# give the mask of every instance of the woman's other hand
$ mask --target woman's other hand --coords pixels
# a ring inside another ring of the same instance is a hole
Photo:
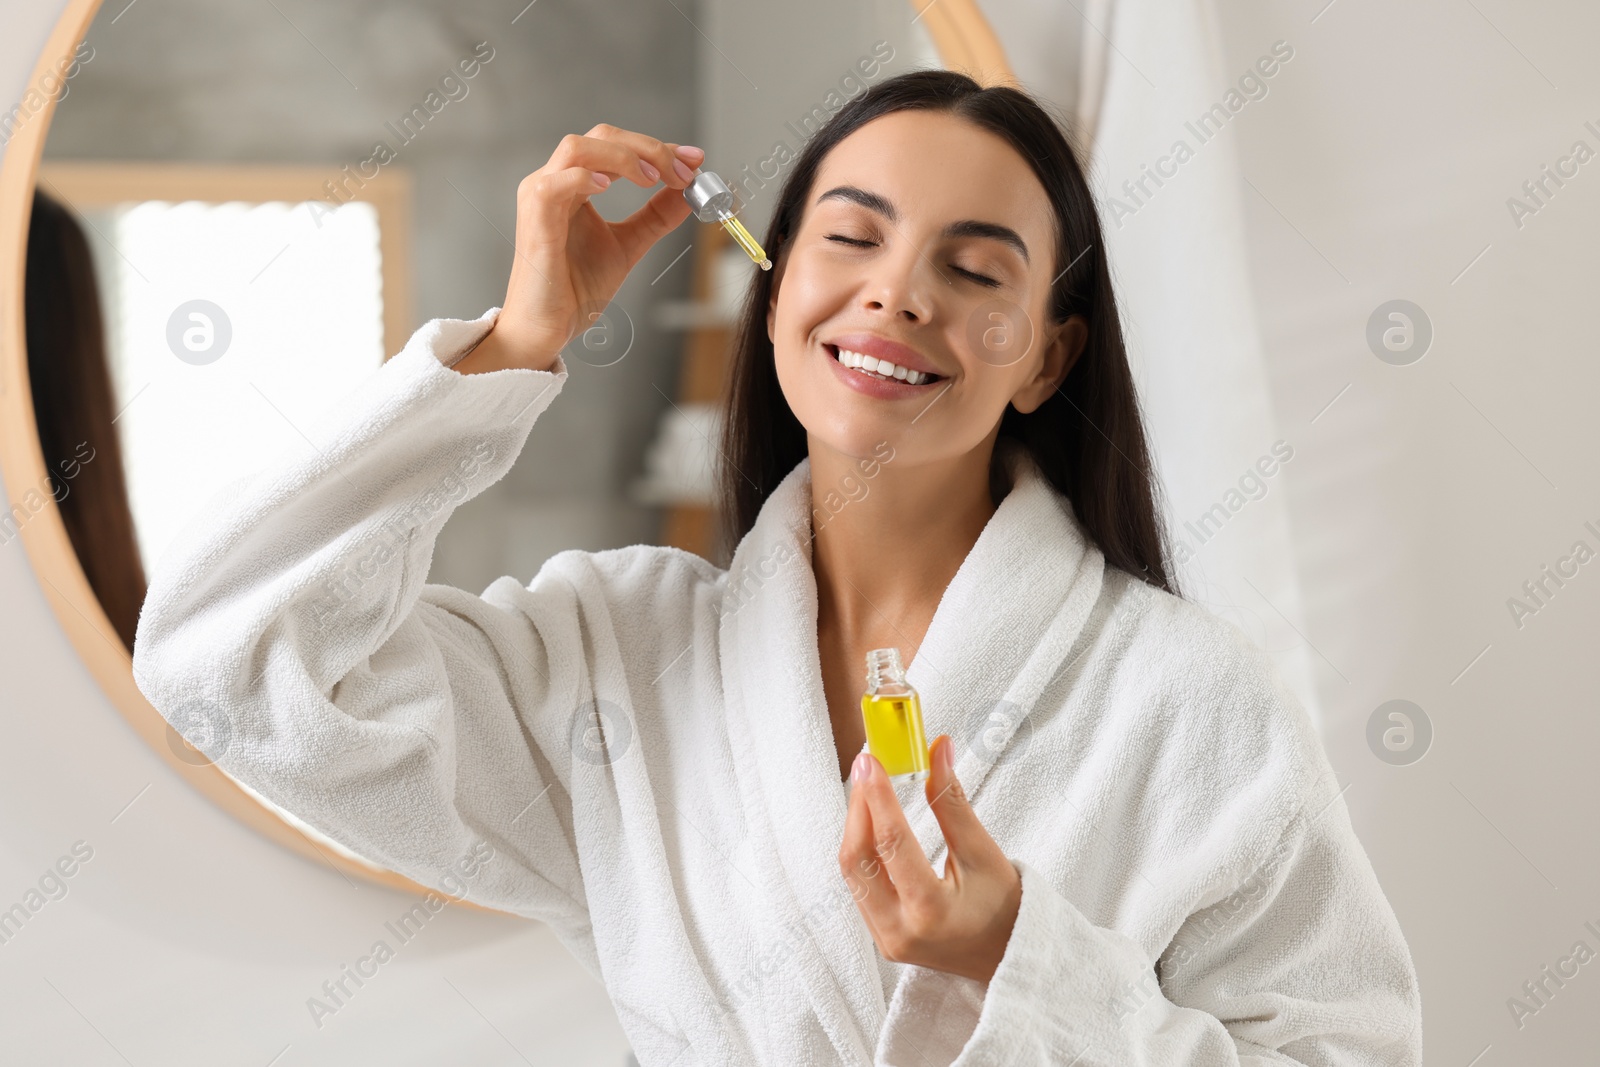
[[[679,225],[691,212],[682,194],[705,155],[699,148],[674,144],[601,123],[584,135],[565,135],[546,164],[519,183],[515,249],[507,294],[494,326],[474,349],[453,365],[461,373],[477,373],[514,367],[548,370],[572,336],[589,325],[611,300],[629,272],[655,242]],[[646,188],[665,183],[640,209],[621,222],[607,222],[588,200],[620,176]]]
[[[988,982],[1004,955],[1021,903],[1021,881],[1018,872],[975,815],[953,770],[953,748],[949,735],[939,735],[930,747],[931,772],[924,790],[948,845],[944,875],[936,875],[915,837],[881,764],[866,751],[857,756],[843,841],[839,857],[841,870],[880,952],[891,961],[920,965]]]

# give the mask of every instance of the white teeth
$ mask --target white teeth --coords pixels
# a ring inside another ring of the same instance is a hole
[[[837,352],[837,358],[842,364],[887,378],[903,380],[910,384],[919,385],[929,380],[931,376],[924,372],[911,370],[888,361],[840,348]]]

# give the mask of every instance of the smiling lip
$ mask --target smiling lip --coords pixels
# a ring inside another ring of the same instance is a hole
[[[872,398],[890,400],[914,397],[926,397],[929,390],[947,388],[946,379],[939,379],[918,385],[894,378],[881,378],[847,366],[837,360],[832,345],[823,345],[821,353],[835,374],[844,385],[859,393]]]
[[[825,344],[833,352],[841,348],[888,361],[900,366],[940,378],[946,377],[936,366],[909,347],[876,335],[865,333],[851,333],[829,339]]]

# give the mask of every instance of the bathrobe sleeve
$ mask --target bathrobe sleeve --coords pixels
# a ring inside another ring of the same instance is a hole
[[[979,1021],[954,1065],[1045,1064],[1079,1067],[1223,1067],[1227,1065],[1420,1065],[1419,994],[1407,945],[1336,792],[1301,806],[1260,862],[1220,900],[1189,917],[1155,966],[1134,940],[1093,923],[1034,866],[1013,860],[1023,882],[1020,910],[1003,959],[988,984]]]
[[[548,371],[512,369],[468,377],[450,368],[492,326],[497,307],[476,320],[434,319],[350,395],[296,426],[306,441],[220,493],[164,553],[153,575],[138,625],[133,660],[136,684],[173,727],[229,775],[362,857],[458,897],[547,921],[567,935],[587,931],[588,919],[572,833],[564,739],[580,683],[582,637],[570,587],[546,568],[527,590],[507,576],[479,595],[425,582],[437,534],[454,509],[503,476],[568,375],[563,362]]]

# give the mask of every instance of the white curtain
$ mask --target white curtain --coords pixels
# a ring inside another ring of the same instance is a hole
[[[1184,593],[1235,624],[1272,655],[1280,672],[1320,726],[1312,679],[1313,651],[1304,635],[1286,488],[1295,472],[1295,440],[1280,433],[1270,393],[1246,255],[1241,195],[1253,195],[1239,172],[1232,123],[1248,122],[1286,62],[1264,42],[1262,67],[1226,68],[1216,14],[1210,0],[1084,0],[1078,3],[990,0],[983,4],[1023,84],[1076,120],[1089,146],[1090,179],[1099,203],[1131,358],[1149,431]],[[1061,42],[1076,37],[1077,52],[1064,51]]]

